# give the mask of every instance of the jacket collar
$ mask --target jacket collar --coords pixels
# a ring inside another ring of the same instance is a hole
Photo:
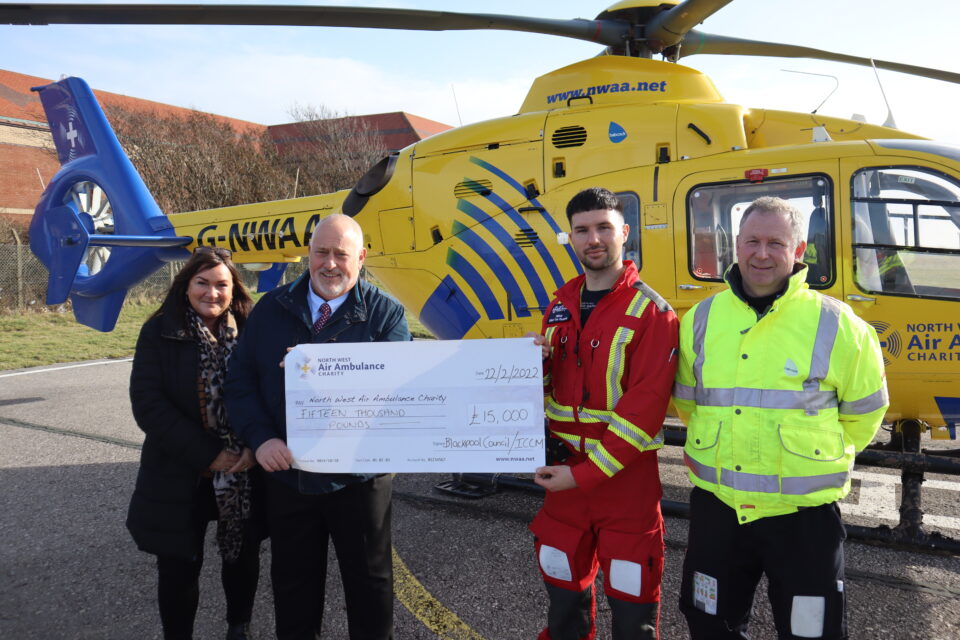
[[[579,304],[580,294],[585,282],[585,274],[582,273],[568,282],[555,292],[554,295],[563,300],[565,305],[570,306],[578,307]],[[631,287],[639,278],[638,271],[634,262],[626,259],[623,263],[624,268],[616,281],[609,291],[613,292],[625,287]]]
[[[776,296],[770,308],[776,308],[783,299],[791,298],[797,292],[808,287],[806,280],[808,268],[805,263],[798,263],[794,265],[793,273],[788,279],[787,285],[786,289]],[[727,269],[724,279],[737,299],[749,306],[746,300],[747,296],[743,287],[742,275],[739,269],[739,265],[735,263]]]
[[[305,271],[300,277],[282,290],[277,297],[277,302],[289,312],[298,318],[308,327],[312,328],[313,322],[308,301],[308,288],[310,284],[309,271]],[[352,324],[366,321],[367,317],[366,303],[362,294],[369,287],[373,286],[359,279],[357,283],[351,290],[343,303],[331,317],[321,334],[327,333],[327,329],[332,327],[342,320],[347,324]]]
[[[177,318],[171,314],[162,314],[159,316],[160,326],[160,332],[162,337],[172,339],[189,341],[194,340],[193,336],[185,329],[185,318]],[[226,313],[225,321],[234,329],[234,333],[236,336],[237,328],[236,318],[233,313],[228,309]]]

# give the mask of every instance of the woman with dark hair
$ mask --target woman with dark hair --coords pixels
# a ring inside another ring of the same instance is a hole
[[[130,386],[133,415],[145,434],[140,467],[126,523],[139,549],[157,555],[159,611],[165,640],[191,639],[199,598],[199,580],[208,521],[217,520],[217,541],[222,561],[221,575],[227,606],[228,640],[246,640],[259,576],[259,548],[265,532],[262,518],[261,481],[254,455],[230,430],[222,395],[227,362],[253,304],[226,249],[200,246],[178,273],[159,309],[143,324],[135,351]]]

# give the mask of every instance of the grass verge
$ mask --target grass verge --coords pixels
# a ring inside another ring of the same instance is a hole
[[[0,370],[15,369],[59,363],[131,356],[141,327],[151,313],[159,306],[158,302],[133,302],[124,305],[115,329],[107,334],[79,324],[71,312],[50,312],[46,313],[28,312],[20,314],[0,314]],[[411,332],[418,338],[432,338],[431,334],[408,311],[407,318]]]
[[[129,303],[124,305],[115,329],[106,334],[82,325],[75,320],[72,312],[61,312],[9,314],[0,315],[0,370],[13,369],[84,360],[127,357],[132,354],[140,328],[157,304]]]

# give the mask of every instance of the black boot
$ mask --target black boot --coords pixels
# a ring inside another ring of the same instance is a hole
[[[252,636],[250,635],[249,622],[245,622],[243,623],[239,623],[229,624],[226,636],[226,640],[251,640]]]
[[[607,597],[612,613],[612,640],[656,640],[658,636],[658,625],[659,603],[637,603],[624,601]]]
[[[550,602],[548,612],[547,630],[551,640],[580,640],[587,637],[594,625],[595,612],[592,585],[581,592],[567,590],[545,583]]]

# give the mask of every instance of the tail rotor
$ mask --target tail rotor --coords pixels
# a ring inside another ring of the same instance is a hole
[[[67,78],[59,82],[33,89],[39,92],[62,167],[45,189],[31,223],[31,248],[49,272],[46,304],[60,304],[70,298],[78,321],[101,331],[110,331],[114,326],[128,289],[168,261],[187,258],[185,247],[194,241],[192,237],[175,235],[172,224],[159,208],[122,148],[88,85],[80,78]]]

